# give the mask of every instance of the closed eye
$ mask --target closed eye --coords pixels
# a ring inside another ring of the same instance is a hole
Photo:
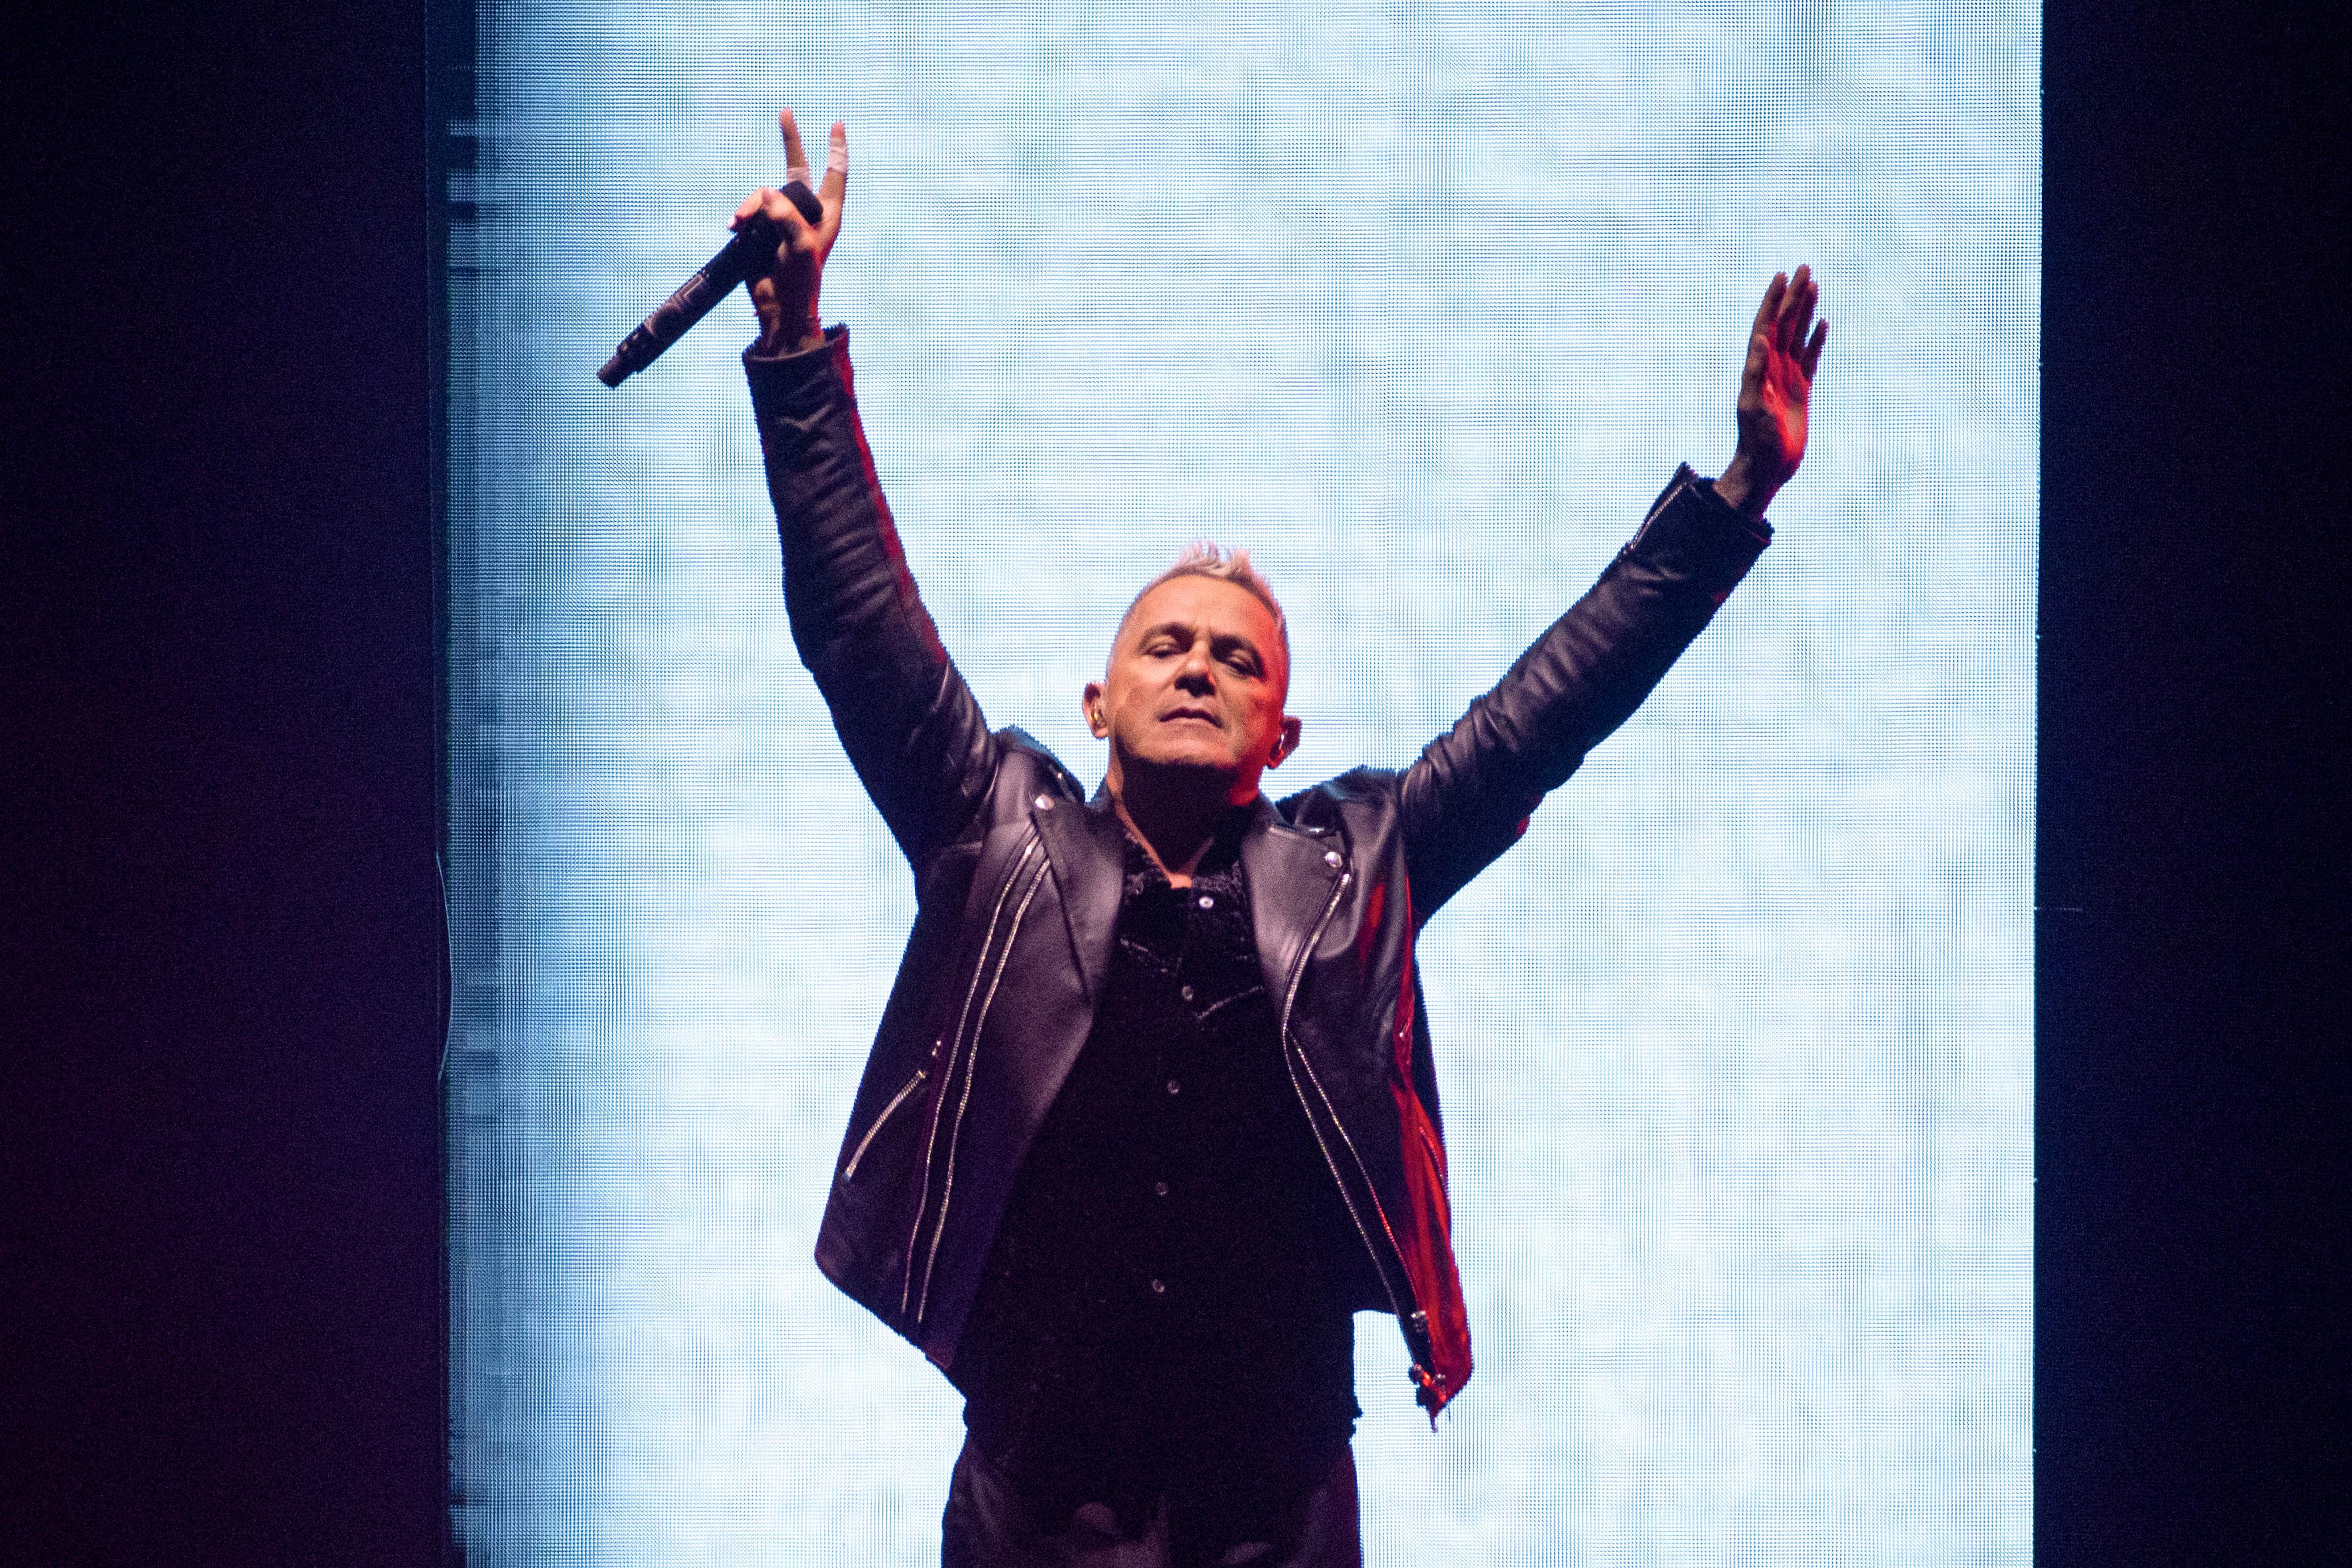
[[[1239,673],[1255,677],[1260,672],[1261,666],[1255,649],[1246,642],[1240,639],[1219,639],[1216,644],[1216,651],[1222,661]]]

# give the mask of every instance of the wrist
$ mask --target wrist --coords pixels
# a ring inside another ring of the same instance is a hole
[[[762,319],[761,333],[754,351],[764,357],[774,357],[811,350],[824,346],[826,339],[819,318],[813,307],[806,315],[789,319],[781,313],[773,319]]]
[[[1773,488],[1759,481],[1754,465],[1744,450],[1736,453],[1730,464],[1712,483],[1716,495],[1734,510],[1749,518],[1761,518],[1772,497]]]

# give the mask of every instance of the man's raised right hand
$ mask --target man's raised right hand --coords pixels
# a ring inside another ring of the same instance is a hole
[[[845,122],[835,121],[830,131],[827,161],[821,183],[814,186],[822,212],[817,223],[809,223],[780,188],[761,187],[740,205],[730,226],[736,229],[757,214],[764,214],[783,235],[772,267],[747,282],[762,331],[755,351],[770,356],[816,348],[824,342],[818,300],[823,267],[839,232],[845,193],[847,155]],[[786,184],[807,176],[806,157],[793,113],[788,108],[780,114],[780,127],[788,160]]]

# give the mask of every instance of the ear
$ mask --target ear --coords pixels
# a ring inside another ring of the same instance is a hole
[[[1103,684],[1098,681],[1088,681],[1082,691],[1082,709],[1092,734],[1097,739],[1108,737],[1109,732],[1103,708],[1105,691]]]
[[[1297,748],[1301,734],[1301,721],[1295,717],[1286,717],[1282,722],[1281,729],[1270,752],[1266,765],[1269,768],[1277,767]]]

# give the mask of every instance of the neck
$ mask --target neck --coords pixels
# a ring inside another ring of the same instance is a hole
[[[1173,886],[1186,886],[1214,838],[1221,819],[1230,808],[1255,799],[1255,781],[1244,787],[1235,781],[1193,769],[1119,769],[1106,783],[1116,810]]]

